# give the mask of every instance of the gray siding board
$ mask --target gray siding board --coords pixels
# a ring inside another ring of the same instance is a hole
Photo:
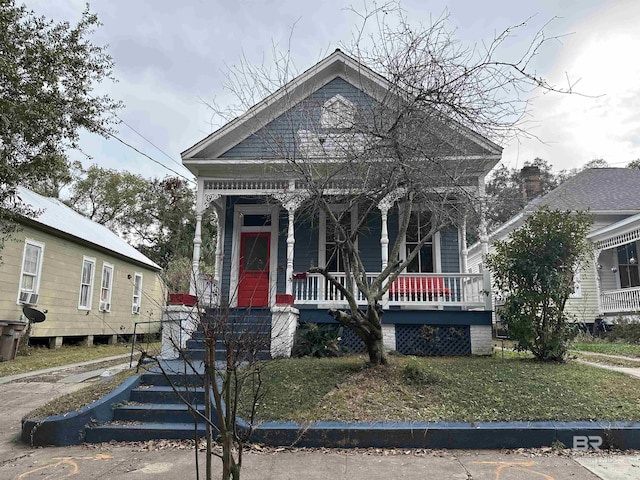
[[[318,131],[321,108],[326,101],[338,94],[355,104],[361,112],[371,112],[374,100],[364,92],[343,79],[339,77],[334,79],[261,129],[227,151],[220,157],[239,158],[290,158],[297,157],[295,133],[300,129]]]

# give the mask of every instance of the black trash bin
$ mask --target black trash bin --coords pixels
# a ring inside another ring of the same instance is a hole
[[[28,323],[16,321],[9,321],[5,320],[0,322],[1,335],[0,336],[0,361],[5,361],[14,360],[16,356],[19,344],[20,337],[24,334]]]

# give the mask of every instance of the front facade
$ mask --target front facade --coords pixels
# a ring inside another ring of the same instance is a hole
[[[17,232],[5,243],[0,268],[0,318],[7,320],[26,321],[22,308],[28,306],[46,312],[46,321],[32,325],[31,338],[50,340],[52,346],[61,346],[64,339],[75,342],[80,339],[90,344],[95,341],[113,342],[118,335],[132,335],[136,323],[160,319],[166,295],[157,265],[124,242],[108,229],[81,216],[55,199],[45,198],[26,189],[20,189],[20,196],[24,203],[41,212],[38,216],[23,219]],[[139,323],[136,333],[158,331],[161,324]]]
[[[574,272],[575,290],[566,303],[565,311],[571,318],[591,328],[598,319],[611,319],[618,316],[635,316],[640,310],[640,273],[637,262],[638,242],[640,235],[640,170],[620,168],[586,169],[547,194],[531,201],[525,210],[494,230],[489,236],[490,243],[508,238],[510,233],[521,226],[529,215],[542,205],[554,209],[574,211],[587,211],[591,213],[593,222],[588,237],[593,246],[593,255],[580,264]],[[468,271],[473,273],[483,271],[483,258],[482,247],[478,242],[469,249]]]
[[[272,313],[272,354],[280,332],[292,333],[298,321],[336,323],[327,313],[329,308],[347,308],[344,296],[319,273],[308,272],[315,267],[325,268],[344,286],[350,273],[336,253],[338,239],[326,211],[312,212],[302,208],[309,197],[309,183],[298,176],[294,165],[297,160],[313,163],[321,171],[323,163],[343,161],[338,151],[348,143],[350,147],[364,140],[348,133],[343,121],[376,104],[385,82],[339,50],[243,115],[183,153],[183,163],[198,177],[198,222],[207,208],[213,208],[219,219],[214,283],[220,287],[214,303],[236,309],[270,309]],[[419,254],[392,284],[382,301],[385,344],[388,348],[410,354],[427,348],[415,338],[424,324],[434,327],[442,341],[439,353],[487,353],[490,348],[490,305],[484,292],[484,275],[464,273],[464,222],[462,218],[437,231],[421,249]],[[399,191],[386,196],[367,215],[364,228],[358,229],[357,246],[369,282],[389,264],[389,249],[397,237],[403,194]],[[501,157],[500,148],[478,135],[464,131],[457,140],[461,150],[451,157],[457,166],[466,161],[471,167],[466,188],[481,192],[485,175]],[[330,179],[323,187],[323,194],[347,229],[354,228],[364,215],[357,204],[347,208],[344,203],[349,181],[348,177]],[[400,261],[418,243],[431,212],[417,209],[412,212],[406,237],[401,239]],[[201,229],[198,223],[194,243],[194,271],[198,269]],[[353,350],[358,350],[358,338],[344,339]],[[356,295],[363,308],[366,303],[362,295]],[[195,282],[192,293],[200,293]]]

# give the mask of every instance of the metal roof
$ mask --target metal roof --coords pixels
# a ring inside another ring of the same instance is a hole
[[[18,196],[24,204],[41,213],[35,216],[25,216],[31,221],[79,239],[156,270],[161,270],[160,266],[134,248],[106,227],[91,220],[75,211],[57,199],[42,196],[24,187],[18,187]]]

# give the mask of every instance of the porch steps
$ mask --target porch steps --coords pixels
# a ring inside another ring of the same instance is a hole
[[[250,309],[238,308],[224,310],[209,308],[205,317],[205,322],[214,330],[218,324],[221,331],[216,333],[227,338],[234,338],[239,344],[237,350],[249,355],[245,360],[270,360],[271,320],[271,312],[269,308],[254,308]],[[188,342],[185,357],[190,360],[204,361],[206,353],[205,346],[205,334],[200,324]],[[226,357],[225,342],[221,340],[216,341],[215,356],[216,361],[223,361]]]
[[[196,415],[185,402],[186,400],[196,411],[205,414],[203,379],[198,372],[202,372],[202,365],[197,363],[192,368],[185,365],[183,361],[173,361],[174,370],[168,369],[166,374],[157,370],[148,372],[142,375],[140,385],[132,390],[129,401],[114,406],[113,421],[104,424],[91,426],[85,430],[85,442],[96,443],[114,441],[144,441],[158,439],[194,439],[196,434],[201,438],[205,435],[205,423],[196,419]],[[185,400],[181,400],[181,395]]]

